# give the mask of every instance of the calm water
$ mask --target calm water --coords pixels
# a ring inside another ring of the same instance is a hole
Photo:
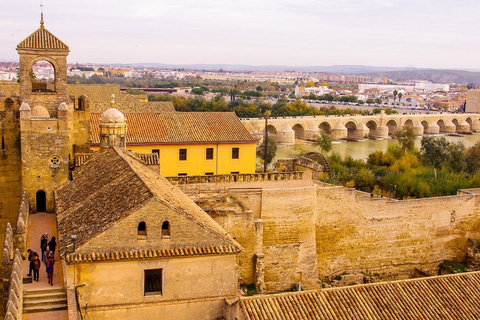
[[[348,142],[334,143],[331,152],[336,152],[340,154],[343,159],[345,155],[349,155],[356,159],[366,160],[369,154],[379,150],[385,152],[390,144],[394,144],[398,141],[391,139],[386,139],[382,140],[368,140],[356,142]],[[459,137],[455,137],[444,135],[434,135],[437,136],[444,136],[448,141],[453,142],[462,141],[467,148],[473,146],[476,142],[480,141],[480,133],[469,135]],[[278,146],[275,162],[276,159],[287,158],[293,153],[295,152],[294,146]],[[304,149],[310,151],[315,151],[319,152],[320,150],[307,142],[299,142]],[[415,145],[420,148],[421,137],[417,137]]]

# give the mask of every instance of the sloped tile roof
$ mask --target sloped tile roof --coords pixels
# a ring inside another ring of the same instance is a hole
[[[159,165],[159,159],[158,154],[154,153],[147,154],[141,153],[132,153],[132,155],[136,157],[142,161],[146,165]],[[94,153],[76,153],[74,156],[74,164],[76,168],[83,166],[90,158]]]
[[[415,320],[420,319],[480,319],[480,272],[469,273],[418,279],[339,288],[264,296],[245,297],[240,299],[240,308],[245,320],[267,320],[328,319],[348,320],[355,319]]]
[[[241,246],[206,213],[202,210],[188,197],[164,178],[146,167],[141,160],[135,157],[128,151],[113,148],[107,151],[95,153],[78,171],[73,180],[63,185],[55,191],[55,197],[60,253],[65,254],[70,243],[70,235],[74,234],[78,237],[76,254],[87,257],[95,257],[98,251],[91,252],[86,249],[82,251],[82,245],[87,243],[91,239],[104,232],[120,221],[154,200],[158,204],[193,222],[201,228],[208,231],[210,236],[207,243],[193,243],[182,244],[188,247],[200,247],[202,254],[219,254],[216,252],[236,253],[241,251]],[[113,251],[108,246],[102,249],[103,254],[112,254],[116,251],[131,252],[127,259],[137,258],[139,249],[135,243],[128,243],[127,247],[117,248]],[[150,250],[178,250],[178,247],[172,247],[167,244],[158,245],[147,249]]]
[[[69,47],[60,40],[50,32],[42,26],[39,28],[17,45],[17,49],[39,49],[58,50],[69,51]]]
[[[219,246],[191,246],[175,247],[164,249],[134,249],[119,251],[120,250],[115,250],[104,252],[97,251],[86,254],[66,254],[66,261],[72,263],[91,262],[110,261],[133,260],[151,259],[167,257],[193,256],[215,254],[219,255],[237,253],[239,252],[238,247],[231,245]]]
[[[128,127],[127,134],[127,145],[142,144],[162,144],[203,143],[256,142],[256,141],[233,112],[171,112],[167,113],[126,113],[127,123]],[[99,145],[99,119],[102,114],[96,113],[91,113],[91,140],[93,145]]]
[[[110,103],[112,99],[110,95],[114,94],[116,103],[115,107],[123,113],[144,112],[152,113],[157,112],[175,112],[174,105],[170,102],[161,101],[149,102],[144,102],[140,101],[131,95],[120,91],[120,86],[117,84],[67,84],[67,95],[77,99],[82,95],[88,98],[90,106],[90,111],[93,113],[102,113],[106,110],[111,107]]]

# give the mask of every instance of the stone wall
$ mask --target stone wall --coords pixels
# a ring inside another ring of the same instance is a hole
[[[19,320],[23,319],[23,288],[22,275],[21,262],[22,260],[20,252],[16,249],[13,260],[12,265],[12,269],[10,277],[9,287],[7,292],[8,296],[6,303],[5,314],[4,320]]]
[[[19,208],[16,226],[16,229],[14,237],[14,247],[19,250],[20,253],[23,258],[26,258],[27,252],[26,253],[27,247],[27,236],[30,207],[29,197],[26,191],[24,189],[22,196]]]
[[[266,293],[289,289],[297,282],[301,282],[304,288],[318,288],[322,286],[318,280],[330,281],[335,278],[355,275],[356,281],[363,275],[369,281],[410,278],[415,276],[415,268],[431,274],[437,274],[439,264],[446,260],[466,261],[468,238],[480,240],[480,221],[479,198],[476,191],[462,190],[459,195],[453,196],[399,201],[386,198],[371,198],[369,194],[350,189],[302,180],[298,181],[271,181],[265,184],[243,183],[185,185],[185,192],[195,198],[202,197],[210,185],[210,192],[226,193],[242,210],[225,210],[214,219],[243,246],[243,251],[237,258],[241,280],[244,284],[255,283],[258,291],[264,284]],[[475,246],[471,246],[472,258],[476,257]]]
[[[165,177],[173,184],[188,184],[211,183],[221,183],[240,182],[269,181],[292,180],[301,180],[303,179],[310,180],[312,176],[300,171],[295,172],[273,172],[263,173],[241,174],[234,174],[212,175],[188,176],[177,176]]]
[[[54,204],[53,193],[54,189],[68,181],[69,173],[69,162],[71,145],[69,141],[68,124],[67,111],[58,111],[59,119],[53,119],[36,118],[31,115],[31,111],[20,111],[21,123],[21,140],[22,170],[22,183],[23,187],[28,193],[32,203],[32,210],[37,211],[36,195],[38,191],[43,191],[46,195],[46,212],[54,212]]]
[[[340,188],[317,188],[316,226],[316,238],[319,275],[324,278],[330,278],[342,273],[355,273],[376,274],[401,278],[411,277],[414,268],[418,268],[433,274],[438,271],[438,264],[445,260],[453,260],[464,261],[466,254],[468,237],[478,238],[480,229],[480,212],[474,195],[431,198],[399,201],[359,195],[355,190]]]
[[[4,230],[7,221],[14,225],[16,221],[21,194],[21,170],[20,147],[20,139],[19,141],[20,130],[18,118],[18,98],[0,98],[0,219],[1,221],[0,230]]]

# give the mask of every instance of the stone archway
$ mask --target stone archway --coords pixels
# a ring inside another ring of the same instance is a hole
[[[410,119],[409,119],[405,121],[404,126],[404,127],[413,128],[414,126],[414,124],[412,120]]]
[[[445,128],[445,124],[443,120],[441,119],[437,121],[437,125],[438,125],[440,129],[439,130],[440,132],[444,132],[446,131]]]
[[[351,121],[350,121],[346,123],[345,126],[347,129],[347,138],[357,138],[356,135],[357,126],[355,122]]]
[[[468,123],[470,127],[469,130],[472,131],[473,131],[472,128],[473,121],[472,120],[469,116],[465,121],[467,122],[465,123]]]
[[[277,130],[276,127],[270,124],[267,127],[267,131],[269,135],[275,135],[277,134]]]
[[[46,195],[45,191],[41,190],[38,190],[36,194],[36,212],[46,212]]]
[[[421,122],[421,124],[424,128],[424,133],[426,129],[428,129],[429,125],[428,127],[428,122],[425,120]]]
[[[326,122],[322,122],[319,126],[319,129],[326,134],[330,135],[331,133],[332,128],[330,124],[331,123]]]
[[[378,127],[377,123],[373,120],[370,120],[365,124],[366,126],[369,130],[369,136],[374,136],[378,133],[376,132]]]
[[[455,132],[458,132],[459,124],[458,120],[454,118],[451,122],[452,122],[455,127]]]
[[[295,133],[295,139],[305,139],[305,129],[301,124],[297,124],[292,127],[292,131],[293,129]]]
[[[396,121],[394,120],[389,120],[386,124],[386,125],[388,128],[388,135],[392,135],[398,130],[398,126]]]
[[[56,92],[55,86],[56,80],[56,73],[54,64],[49,61],[43,60],[39,60],[34,63],[30,72],[30,79],[32,83],[32,92]]]

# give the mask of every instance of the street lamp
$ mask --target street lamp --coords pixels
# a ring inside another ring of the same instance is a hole
[[[270,112],[271,111],[267,110],[265,112],[265,132],[264,151],[264,173],[268,172],[267,171],[267,156],[268,138],[268,117],[270,116]]]

